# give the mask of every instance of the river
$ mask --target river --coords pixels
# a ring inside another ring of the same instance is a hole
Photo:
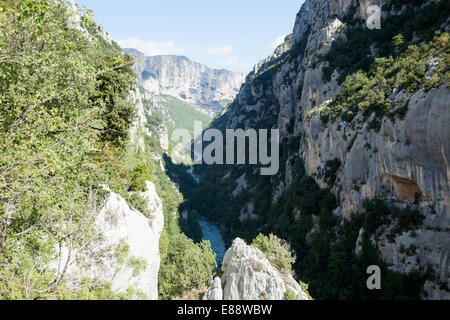
[[[203,234],[203,238],[210,241],[212,249],[216,254],[216,260],[220,268],[225,254],[226,248],[225,243],[222,237],[221,230],[215,225],[203,219],[197,219],[198,222],[201,228]]]
[[[203,238],[210,241],[212,250],[216,253],[216,260],[219,267],[221,267],[222,261],[224,257],[226,250],[225,242],[224,242],[221,231],[217,226],[208,221],[204,219],[197,219],[202,231]],[[194,172],[194,168],[192,167],[187,170],[187,173],[193,177],[198,184],[200,182],[200,178]]]

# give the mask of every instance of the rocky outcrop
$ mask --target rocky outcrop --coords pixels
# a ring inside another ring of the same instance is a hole
[[[59,2],[66,6],[69,12],[73,13],[69,18],[68,23],[68,27],[77,30],[81,32],[88,38],[91,36],[98,36],[110,44],[112,43],[112,39],[108,32],[100,25],[96,25],[96,28],[93,30],[95,34],[90,35],[88,31],[84,28],[82,24],[83,12],[75,1],[76,0],[54,0],[55,2]]]
[[[307,293],[306,288],[301,286],[290,274],[282,274],[272,266],[266,256],[258,249],[248,245],[241,239],[235,239],[231,247],[226,253],[223,262],[222,268],[223,274],[221,279],[217,278],[214,279],[210,288],[205,295],[204,300],[282,300],[286,298],[286,293],[288,292],[299,300],[310,300],[309,294]]]
[[[130,138],[133,143],[134,149],[135,147],[135,152],[140,152],[145,150],[145,142],[144,135],[151,136],[150,130],[146,127],[147,121],[147,116],[151,116],[151,111],[144,108],[143,102],[143,98],[138,87],[134,89],[130,91],[128,99],[134,103],[136,107],[137,113],[137,117],[130,130]]]
[[[111,289],[117,293],[125,293],[131,287],[134,291],[133,299],[143,299],[158,300],[158,275],[160,263],[159,248],[159,239],[163,230],[164,220],[161,200],[156,193],[154,185],[147,181],[147,190],[140,195],[147,201],[148,213],[147,217],[140,212],[134,209],[118,194],[111,192],[105,203],[103,208],[98,214],[96,218],[97,231],[101,239],[88,253],[67,248],[62,248],[58,260],[52,265],[59,274],[63,273],[70,286],[77,289],[81,281],[87,277],[98,281],[111,283]]]
[[[270,65],[284,54],[291,49],[292,39],[292,35],[287,35],[289,36],[286,36],[283,43],[276,48],[272,55],[271,55],[267,58],[262,60],[255,65],[253,69],[253,74],[256,74],[263,70]]]
[[[144,61],[135,64],[134,68],[138,76],[139,84],[147,91],[154,94],[163,94],[170,95],[189,103],[205,106],[219,113],[223,110],[223,104],[234,99],[245,79],[245,75],[241,73],[224,70],[211,69],[204,65],[194,62],[183,56],[156,56],[146,57],[141,53],[133,49],[125,49],[131,54],[140,58]]]
[[[121,267],[119,262],[120,271],[117,271],[116,264],[109,265],[107,270],[103,271],[101,277],[106,280],[112,277],[112,288],[118,291],[126,290],[130,285],[146,294],[147,299],[158,300],[158,275],[160,262],[159,251],[159,239],[163,230],[164,220],[162,203],[156,192],[155,187],[152,182],[147,182],[147,190],[140,195],[146,200],[149,213],[147,218],[140,212],[130,207],[125,200],[112,192],[98,218],[99,225],[105,236],[107,244],[112,245],[117,245],[124,241],[128,244],[129,248],[128,259],[128,264],[124,263],[125,266]],[[146,266],[139,272],[132,264],[132,259],[141,259]]]
[[[211,285],[207,292],[205,294],[203,298],[203,300],[212,301],[218,301],[223,300],[223,292],[221,279],[217,277],[211,280]]]
[[[348,14],[352,14],[352,18],[366,18],[367,14],[367,9],[369,5],[377,5],[380,7],[389,2],[389,0],[306,0],[299,12],[296,19],[293,32],[293,44],[300,42],[307,33],[308,28],[314,31],[318,31],[328,24],[333,17],[341,19]],[[354,8],[354,4],[357,4],[357,8],[354,12],[350,11]]]

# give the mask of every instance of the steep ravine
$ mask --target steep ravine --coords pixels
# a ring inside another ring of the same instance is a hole
[[[206,205],[200,201],[195,193],[191,198],[191,207],[225,228],[225,238],[240,236],[250,240],[260,232],[275,232],[292,243],[301,257],[297,263],[297,270],[302,281],[312,282],[313,291],[320,297],[335,298],[397,298],[409,291],[394,282],[418,283],[409,296],[417,298],[420,286],[424,289],[419,297],[426,299],[449,299],[449,202],[450,116],[448,80],[448,56],[449,6],[445,1],[375,1],[382,6],[385,29],[370,31],[365,28],[366,8],[372,1],[332,0],[307,0],[298,13],[292,36],[270,57],[257,65],[244,84],[235,100],[224,115],[214,121],[213,126],[220,130],[240,128],[279,128],[281,133],[282,161],[279,174],[270,178],[258,176],[252,166],[197,166],[195,171],[203,177],[197,189]],[[363,259],[382,264],[388,287],[380,294],[364,291],[364,276]],[[353,285],[349,276],[352,266],[361,270],[361,280]],[[334,267],[344,268],[340,274],[332,272]],[[372,70],[376,63],[379,68],[375,76]],[[370,92],[380,94],[375,98]],[[383,78],[379,83],[373,81]]]

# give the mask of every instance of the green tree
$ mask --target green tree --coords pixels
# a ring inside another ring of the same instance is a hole
[[[404,50],[406,42],[404,36],[401,34],[399,34],[395,36],[394,35],[392,43],[397,51],[401,51]]]
[[[64,5],[49,0],[31,1],[10,1],[0,1],[0,27],[0,152],[0,265],[0,294],[1,298],[26,299],[57,297],[64,289],[64,271],[59,275],[48,266],[58,257],[58,247],[65,246],[73,253],[91,249],[88,243],[99,241],[94,225],[94,215],[90,208],[97,208],[102,196],[100,185],[109,181],[108,173],[94,163],[97,147],[111,144],[119,146],[122,140],[106,132],[128,131],[133,115],[131,103],[126,101],[126,94],[134,84],[130,58],[112,46],[103,44],[93,35],[89,38],[77,30],[68,28],[68,20],[71,14]],[[116,122],[109,120],[113,114]]]
[[[161,298],[165,299],[177,297],[180,297],[189,290],[194,289],[202,289],[208,285],[213,271],[218,267],[215,259],[215,255],[211,249],[209,241],[202,241],[198,246],[183,234],[178,234],[171,239],[166,257],[161,268],[159,279],[160,283],[159,289]]]

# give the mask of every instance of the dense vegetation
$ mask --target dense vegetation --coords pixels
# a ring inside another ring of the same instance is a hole
[[[169,139],[169,143],[167,153],[171,155],[177,162],[190,162],[190,156],[186,150],[189,146],[190,142],[186,145],[184,145],[180,142],[174,141],[171,138],[176,129],[184,129],[188,130],[192,138],[194,138],[194,125],[195,121],[201,122],[203,129],[207,128],[212,121],[212,117],[210,116],[199,106],[188,103],[174,97],[167,95],[156,95],[151,99],[155,99],[156,108],[150,107],[150,102],[146,100],[144,103],[147,108],[152,108],[153,113],[152,119],[158,118],[157,122],[159,125],[163,125],[167,128],[167,132]],[[149,119],[150,122],[153,121]]]
[[[396,116],[402,117],[407,113],[409,100],[415,92],[421,89],[428,90],[441,84],[443,77],[448,84],[449,34],[439,31],[442,24],[447,19],[450,6],[449,1],[441,1],[437,3],[430,3],[420,10],[417,6],[423,4],[422,0],[405,1],[399,0],[385,6],[383,10],[400,9],[402,5],[407,4],[406,9],[399,15],[389,16],[382,21],[382,28],[378,30],[370,30],[362,26],[363,21],[346,18],[345,36],[333,42],[330,50],[316,61],[328,61],[328,66],[323,68],[324,79],[330,82],[332,74],[336,69],[339,73],[338,83],[345,82],[342,89],[331,103],[318,106],[311,111],[308,115],[320,114],[324,124],[339,117],[344,121],[351,122],[360,111],[366,120],[375,112],[375,117],[369,125],[369,129],[379,130],[381,126],[381,119],[385,116],[392,118]],[[394,99],[395,94],[401,94],[398,99]],[[436,65],[430,65],[430,61]]]
[[[58,247],[66,247],[80,255],[91,252],[103,238],[96,228],[95,219],[106,195],[101,185],[107,185],[114,191],[120,194],[133,206],[146,214],[146,203],[134,192],[145,189],[145,180],[153,181],[164,204],[165,227],[161,242],[162,266],[161,297],[170,298],[196,286],[205,285],[215,267],[214,256],[207,243],[196,245],[180,233],[177,218],[177,207],[183,200],[154,158],[160,151],[153,137],[146,137],[146,150],[138,152],[130,139],[129,132],[136,115],[134,103],[129,99],[129,92],[136,87],[136,77],[131,68],[133,61],[130,56],[123,53],[117,43],[109,43],[96,34],[96,25],[88,12],[81,21],[88,34],[70,27],[68,22],[73,13],[67,11],[65,6],[49,0],[33,1],[0,1],[0,122],[1,126],[0,145],[0,299],[108,299],[144,297],[131,287],[123,295],[113,292],[110,284],[87,278],[69,286],[64,272],[58,275],[50,265],[59,258]],[[130,264],[137,275],[148,263],[135,257],[116,255],[117,261]],[[184,269],[174,269],[181,258],[195,256],[198,260],[184,260]],[[127,252],[119,247],[116,252]]]
[[[187,210],[195,211],[224,227],[224,236],[228,243],[238,236],[250,243],[254,240],[254,245],[275,258],[270,261],[281,270],[289,269],[292,249],[296,257],[293,269],[297,277],[309,285],[309,293],[316,299],[419,299],[425,279],[421,272],[417,271],[404,275],[389,270],[377,249],[368,238],[382,228],[398,222],[398,227],[389,232],[393,236],[412,230],[421,225],[423,218],[418,212],[410,208],[400,209],[381,200],[367,201],[365,213],[355,216],[350,220],[337,218],[332,212],[336,207],[336,198],[328,189],[320,189],[313,179],[305,174],[304,165],[300,159],[291,157],[294,153],[285,149],[283,157],[291,162],[294,180],[278,200],[272,202],[271,197],[275,190],[276,182],[280,177],[264,177],[254,173],[255,168],[243,166],[233,167],[217,166],[198,168],[204,170],[200,184],[194,188],[188,186],[192,183],[188,176],[179,175],[172,177],[180,183],[181,189],[187,200],[184,206]],[[366,289],[367,271],[369,265],[380,265],[383,275],[383,289],[375,293]],[[254,214],[259,218],[241,222],[239,218],[249,202],[254,204]],[[236,187],[236,179],[245,174],[249,187],[236,196],[231,195]],[[366,230],[360,256],[355,256],[354,250],[361,227]],[[287,243],[278,239],[283,239],[291,244],[288,255],[286,250],[279,250]],[[274,236],[280,241],[269,241]]]
[[[376,57],[396,57],[407,48],[407,44],[412,42],[417,43],[424,41],[430,41],[433,37],[435,31],[440,29],[440,25],[447,19],[450,8],[450,4],[447,0],[429,4],[424,8],[419,10],[417,6],[426,1],[420,0],[400,0],[392,2],[382,9],[387,10],[391,8],[399,9],[404,3],[409,5],[404,12],[399,15],[395,15],[389,16],[382,21],[382,28],[378,30],[370,30],[362,26],[366,22],[363,20],[353,20],[351,17],[355,11],[350,11],[350,15],[343,20],[346,24],[345,33],[346,37],[333,42],[331,48],[319,61],[328,61],[329,65],[323,69],[325,79],[329,81],[335,69],[340,73],[339,82],[341,83],[350,75],[360,70],[366,72]]]
[[[112,46],[104,46],[99,39],[93,42],[78,32],[67,27],[68,14],[63,6],[44,1],[2,1],[0,44],[0,114],[2,133],[0,140],[0,222],[1,237],[0,258],[0,291],[3,298],[70,297],[75,295],[64,290],[63,277],[55,274],[47,266],[55,257],[57,245],[66,245],[75,250],[82,249],[94,234],[92,207],[100,201],[99,185],[111,178],[107,171],[93,164],[96,157],[95,146],[108,145],[111,152],[117,154],[124,146],[129,128],[134,117],[132,104],[126,101],[126,94],[134,84],[134,77],[130,65],[131,59]],[[113,292],[102,290],[87,281],[79,292],[80,297],[91,297],[93,292],[109,297]]]
[[[348,76],[341,90],[331,103],[319,106],[311,111],[310,115],[319,113],[325,123],[338,117],[350,123],[360,111],[366,120],[375,112],[377,120],[387,116],[392,118],[397,115],[401,117],[406,114],[409,101],[412,95],[420,89],[429,90],[441,84],[442,79],[449,83],[448,63],[450,59],[450,50],[449,33],[438,33],[429,44],[421,46],[411,45],[399,57],[378,58],[371,64],[368,72],[360,71],[352,76]],[[403,92],[402,98],[395,101],[391,94]],[[397,37],[393,42],[404,43],[401,37]],[[430,73],[430,60],[436,64]],[[379,128],[380,123],[373,128]]]

